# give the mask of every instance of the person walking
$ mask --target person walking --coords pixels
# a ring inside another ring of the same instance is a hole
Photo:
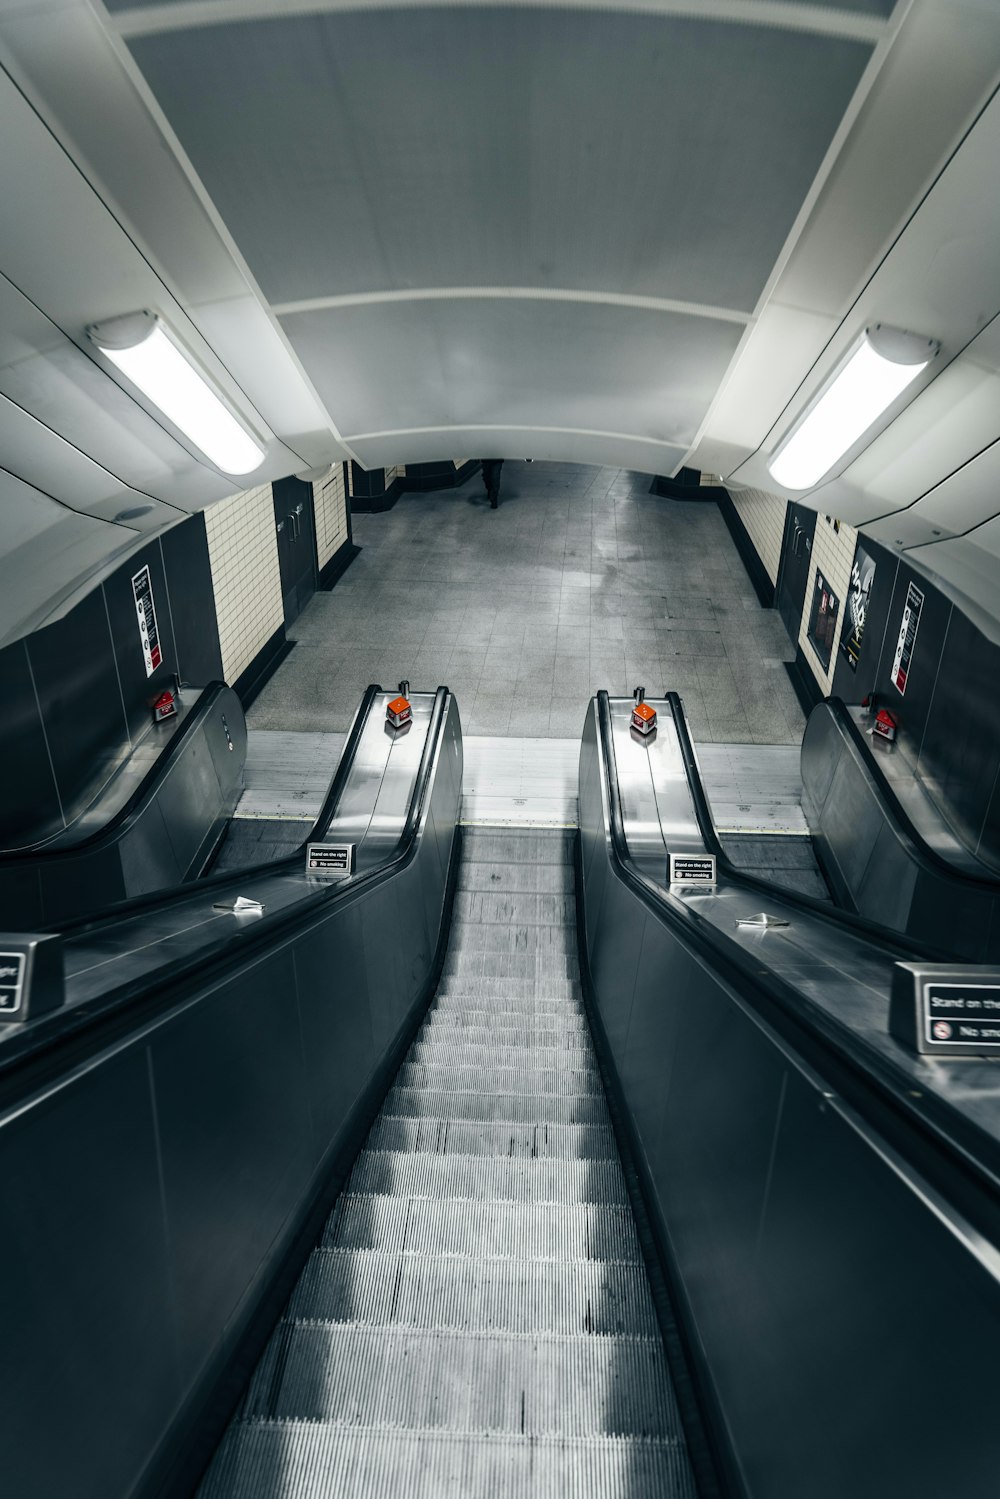
[[[498,502],[501,470],[503,465],[503,460],[493,460],[481,459],[481,465],[482,475],[491,507],[495,509],[498,508]]]

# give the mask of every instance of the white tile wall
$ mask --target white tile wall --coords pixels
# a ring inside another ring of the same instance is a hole
[[[343,464],[339,462],[333,465],[328,474],[318,481],[313,482],[313,494],[316,529],[318,564],[321,570],[348,538],[346,495],[344,481]]]
[[[841,521],[837,530],[834,519],[819,514],[817,520],[811,555],[811,564],[799,633],[799,644],[808,663],[826,695],[830,692],[846,613],[846,602],[858,531]],[[821,571],[841,603],[829,667],[825,670],[807,635],[817,569]]]
[[[205,517],[225,680],[232,684],[284,621],[284,617],[271,486],[267,483],[206,508]]]
[[[772,582],[777,583],[787,502],[768,492],[750,488],[729,491],[735,507]]]

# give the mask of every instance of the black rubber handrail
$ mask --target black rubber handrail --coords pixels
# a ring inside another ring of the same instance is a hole
[[[200,893],[232,883],[236,879],[270,876],[292,867],[302,868],[307,844],[324,836],[353,768],[358,749],[375,700],[383,690],[379,684],[370,684],[363,695],[345,742],[342,753],[317,817],[299,848],[293,853],[274,860],[227,871],[217,871],[197,880],[138,895],[109,906],[96,915],[90,914],[52,925],[45,929],[65,936],[82,934],[151,910],[162,910],[189,900]]]
[[[996,897],[1000,886],[1000,874],[994,878],[969,874],[952,864],[928,844],[898,797],[889,780],[878,765],[862,731],[841,699],[831,696],[824,700],[832,715],[835,725],[856,751],[870,786],[883,805],[887,820],[900,840],[911,844],[910,855],[913,860],[935,875],[952,881],[963,889]]]
[[[53,1012],[6,1039],[0,1049],[0,1108],[9,1105],[12,1090],[38,1086],[40,1080],[60,1073],[169,1011],[192,991],[220,978],[237,962],[293,938],[316,919],[317,913],[332,905],[349,905],[403,870],[415,855],[418,833],[447,716],[449,690],[441,685],[436,691],[413,789],[395,851],[377,866],[342,881],[320,885],[289,906],[257,918],[252,924],[227,929],[226,934],[186,958],[165,963],[162,970],[142,975],[79,1005]],[[298,873],[302,868],[297,858],[265,866],[273,874],[294,861]],[[226,876],[229,884],[243,880],[243,870]],[[198,894],[199,886],[188,887],[186,897]]]
[[[44,860],[46,864],[72,860],[97,848],[117,841],[129,825],[155,797],[168,771],[194,731],[201,725],[222,694],[231,691],[225,682],[217,681],[206,686],[175,732],[130,796],[105,825],[75,842],[51,847],[43,843],[10,853],[0,852],[0,863],[5,868],[29,867]]]
[[[953,962],[953,956],[860,915],[742,869],[730,860],[717,834],[688,727],[682,699],[676,691],[666,691],[665,697],[670,709],[701,837],[708,851],[715,856],[718,867],[730,882],[809,913],[885,949],[894,957],[935,962]]]
[[[841,1097],[909,1160],[915,1162],[937,1189],[995,1242],[1000,1242],[1000,1142],[936,1094],[914,1088],[912,1076],[870,1045],[849,1026],[819,1006],[685,902],[650,879],[633,861],[629,850],[619,790],[608,693],[597,694],[597,727],[608,807],[611,854],[617,875],[636,897],[739,996],[741,1000]]]

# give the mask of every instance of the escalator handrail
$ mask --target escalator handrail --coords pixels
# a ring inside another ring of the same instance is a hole
[[[279,859],[247,866],[234,870],[216,871],[197,880],[134,896],[106,907],[98,914],[86,914],[53,925],[46,929],[64,936],[80,935],[149,910],[161,910],[188,900],[195,894],[230,884],[236,879],[253,879],[280,873],[283,869],[301,866],[308,843],[321,840],[328,827],[352,770],[363,734],[376,699],[383,690],[379,684],[370,684],[366,689],[352,723],[337,766],[318,815],[300,847],[294,852]]]
[[[912,1157],[915,1142],[925,1171],[946,1197],[956,1197],[956,1181],[962,1183],[963,1209],[973,1222],[989,1218],[1000,1236],[1000,1223],[996,1219],[1000,1188],[1000,1146],[995,1139],[938,1096],[922,1089],[916,1097],[912,1077],[871,1046],[851,1028],[822,1009],[668,889],[659,886],[636,865],[629,851],[618,783],[609,695],[603,690],[596,695],[598,740],[609,816],[609,844],[616,873],[638,898],[739,995],[740,999],[814,1071],[831,1082],[836,1093],[894,1143],[902,1136]]]
[[[889,951],[892,956],[915,961],[954,962],[953,956],[860,915],[742,869],[730,860],[717,833],[695,753],[681,696],[676,691],[666,691],[665,697],[672,715],[677,739],[701,837],[708,851],[715,856],[718,867],[731,882],[807,912]]]
[[[205,686],[198,698],[166,745],[126,801],[104,826],[74,842],[51,847],[43,843],[8,853],[0,853],[0,864],[6,869],[26,868],[42,861],[48,864],[72,860],[117,841],[132,823],[154,800],[168,772],[197,728],[201,725],[221,696],[232,691],[224,681],[214,681]]]
[[[250,956],[291,939],[324,908],[350,904],[397,875],[412,861],[446,721],[450,694],[446,686],[437,687],[423,748],[400,836],[393,853],[372,868],[341,881],[319,884],[293,904],[255,919],[252,925],[228,928],[225,935],[190,956],[151,974],[147,973],[78,1006],[52,1012],[6,1040],[0,1050],[0,1109],[9,1105],[11,1088],[36,1087],[39,1074],[49,1078],[112,1042],[116,1043],[170,1010],[192,989],[203,989]],[[294,861],[284,860],[267,867],[272,874]],[[184,890],[188,899],[200,889],[197,884]],[[230,883],[241,873],[228,875]]]
[[[883,805],[886,819],[900,840],[911,845],[909,852],[913,861],[938,877],[943,877],[965,890],[996,898],[1000,890],[1000,876],[993,879],[968,873],[953,865],[927,843],[876,761],[862,731],[851,715],[842,699],[831,696],[816,706],[828,708],[835,726],[855,751],[863,773],[876,797]]]

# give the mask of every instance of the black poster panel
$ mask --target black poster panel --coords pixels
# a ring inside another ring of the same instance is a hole
[[[61,828],[62,822],[56,788],[49,760],[29,667],[25,641],[18,641],[0,651],[0,697],[3,703],[3,730],[0,736],[0,847],[8,848]]]
[[[54,770],[64,808],[68,814],[84,791],[90,789],[109,759],[116,760],[127,746],[128,740],[103,591],[99,586],[59,621],[31,635],[27,644]],[[137,629],[133,629],[142,670]]]
[[[938,676],[942,649],[952,612],[952,605],[941,593],[902,561],[898,570],[882,646],[878,675],[875,688],[880,704],[889,707],[899,718],[900,738],[905,740],[913,755],[919,751],[927,724],[933,694]],[[900,693],[894,679],[898,672],[896,656],[900,630],[908,596],[912,599],[911,585],[922,595],[918,627],[906,667],[905,693]]]
[[[816,569],[809,624],[807,634],[825,668],[829,668],[841,603],[820,570]]]
[[[130,733],[135,737],[144,732],[150,717],[149,701],[170,684],[176,661],[171,614],[165,576],[158,542],[154,541],[133,556],[103,586]],[[155,615],[159,655],[158,663],[149,674],[137,610],[136,595],[133,581],[146,567],[149,571],[148,583]]]
[[[178,664],[177,669],[183,682],[202,687],[210,681],[222,679],[223,670],[204,514],[198,513],[164,534],[161,542]]]
[[[899,562],[895,555],[868,537],[863,538],[864,549],[874,561],[875,571],[866,611],[864,646],[860,653],[856,670],[852,670],[843,651],[838,654],[832,692],[848,703],[858,703],[875,688],[880,659],[884,654],[883,641],[886,636]],[[896,642],[893,635],[890,659]],[[845,619],[844,632],[848,630],[849,622]],[[895,616],[896,628],[900,620]]]
[[[952,611],[921,744],[919,760],[919,773],[964,838],[974,848],[987,825],[1000,769],[1000,697],[992,685],[1000,682],[1000,649],[990,641],[957,608]],[[921,623],[916,650],[922,643],[926,617]],[[997,849],[997,830],[993,829],[987,836]]]
[[[859,540],[856,546],[847,601],[847,614],[841,640],[841,651],[851,670],[856,671],[860,659],[866,628],[866,624],[876,571],[876,561]]]

